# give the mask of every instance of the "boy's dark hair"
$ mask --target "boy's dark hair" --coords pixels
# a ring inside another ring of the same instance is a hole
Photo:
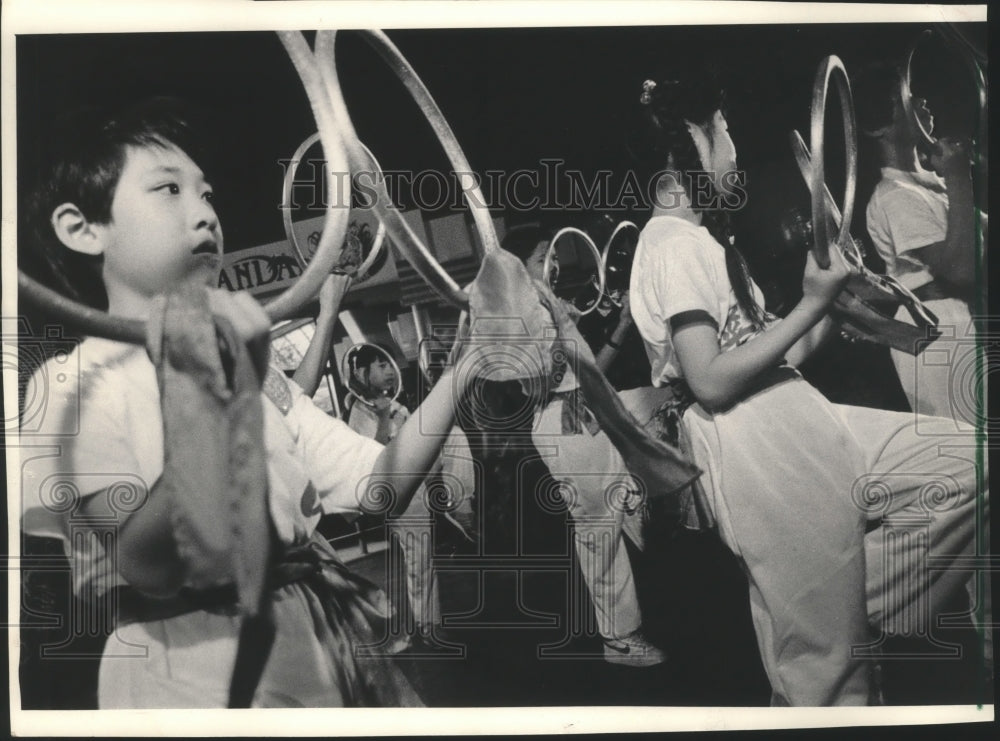
[[[862,68],[851,81],[852,93],[858,126],[862,132],[869,133],[875,132],[892,123],[894,110],[894,102],[900,96],[901,72],[896,65],[886,62],[873,62]]]
[[[116,110],[95,108],[82,109],[57,119],[47,140],[52,143],[40,166],[36,183],[24,205],[25,242],[40,255],[30,255],[25,262],[48,274],[39,277],[61,293],[95,308],[107,309],[107,298],[101,278],[102,257],[79,254],[62,244],[53,230],[51,218],[56,207],[63,203],[74,203],[90,223],[105,224],[110,223],[112,202],[126,159],[126,148],[176,146],[198,163],[211,181],[208,152],[200,132],[200,115],[177,99],[157,96]]]

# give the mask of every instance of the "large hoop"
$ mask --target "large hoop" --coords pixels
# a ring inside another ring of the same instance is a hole
[[[559,239],[568,234],[572,234],[582,238],[595,257],[595,263],[598,273],[598,288],[596,300],[585,310],[579,312],[581,316],[589,314],[599,305],[605,290],[605,273],[601,253],[592,239],[585,231],[574,227],[565,227],[556,232],[550,241],[543,265],[543,281],[546,285],[550,285],[550,277],[553,266],[552,257]]]
[[[936,144],[937,140],[924,126],[913,105],[912,82],[912,66],[914,54],[922,41],[933,35],[933,30],[927,29],[919,34],[911,44],[907,52],[903,73],[900,77],[900,101],[905,115],[915,133],[927,144],[932,145]]]
[[[345,385],[350,389],[350,380],[354,377],[351,373],[350,361],[351,357],[355,352],[363,347],[369,346],[374,348],[380,352],[388,361],[393,367],[396,377],[396,389],[394,394],[391,398],[395,402],[401,394],[403,386],[402,375],[399,367],[392,355],[377,345],[371,343],[361,342],[355,344],[349,348],[342,358],[341,367],[342,378]],[[367,399],[356,394],[353,394],[356,398],[367,406],[374,407],[374,403]]]
[[[484,250],[490,252],[500,249],[493,223],[471,168],[449,125],[424,84],[408,62],[383,32],[376,30],[358,30],[360,34],[388,65],[416,102],[432,127],[456,174],[473,178],[473,184],[462,187]],[[446,272],[397,211],[393,209],[384,182],[376,184],[377,197],[376,208],[394,243],[425,281],[445,300],[461,309],[468,308],[468,295]],[[363,166],[364,156],[341,90],[335,56],[336,31],[318,31],[316,39],[316,55],[338,123],[341,127],[351,163],[356,167]]]
[[[797,165],[803,178],[810,190],[813,186],[811,175],[812,169],[811,155],[805,143],[797,130],[793,130],[790,135],[790,141]],[[834,228],[839,229],[843,223],[841,212],[827,186],[823,183],[822,188],[824,197],[830,218]],[[844,256],[853,267],[859,268],[864,265],[863,257],[859,249],[853,240],[840,241]],[[812,226],[815,234],[815,225]]]
[[[838,245],[847,261],[859,274],[864,276],[877,285],[905,300],[908,309],[912,315],[930,326],[937,326],[938,320],[911,291],[891,277],[874,273],[865,266],[863,256],[854,239],[840,240]],[[810,153],[798,131],[792,130],[790,138],[793,152],[801,174],[810,189],[815,186],[811,177],[812,166]],[[824,182],[822,188],[830,219],[835,228],[841,228],[844,224],[840,211]],[[812,231],[815,235],[815,223]]]
[[[294,181],[300,162],[308,150],[320,140],[319,133],[316,132],[303,141],[296,150],[284,178],[282,193],[282,212],[286,238],[292,246],[301,266],[306,267],[308,261],[295,233],[291,213]],[[353,279],[360,276],[364,277],[378,257],[383,247],[386,232],[384,224],[379,219],[377,231],[368,256],[351,272],[339,270],[336,264],[332,270],[337,273],[347,275]],[[382,176],[382,170],[377,160],[365,144],[360,144],[369,160],[369,165],[378,178]]]
[[[26,300],[48,311],[52,316],[89,335],[139,344],[146,342],[146,324],[141,321],[93,309],[70,299],[42,285],[19,269],[17,287]],[[310,103],[331,172],[349,172],[347,152],[339,134],[314,56],[300,32],[277,32],[300,78]],[[272,322],[286,318],[317,294],[322,283],[340,257],[348,222],[348,210],[329,206],[321,238],[314,258],[294,284],[265,306]]]
[[[982,67],[963,40],[958,40],[948,34],[932,29],[925,29],[911,43],[906,53],[905,64],[900,81],[900,99],[905,114],[913,129],[926,144],[933,145],[938,141],[924,126],[913,105],[912,82],[912,73],[913,59],[917,50],[924,41],[936,35],[948,46],[955,49],[973,76],[978,98],[978,122],[977,143],[982,145],[987,134],[988,91]]]
[[[843,213],[836,241],[842,244],[848,241],[853,212],[857,177],[857,139],[854,109],[849,82],[843,63],[836,55],[830,55],[821,62],[814,83],[811,113],[811,143],[812,161],[810,183],[814,245],[813,250],[818,264],[825,269],[830,265],[829,249],[832,235],[829,229],[831,217],[825,196],[824,135],[826,104],[830,80],[833,79],[841,101],[845,146],[845,187]]]
[[[622,304],[611,296],[608,292],[608,263],[611,249],[617,236],[622,232],[628,229],[634,230],[638,234],[640,230],[636,224],[627,220],[622,220],[614,229],[609,237],[601,254],[601,265],[602,263],[605,279],[605,289],[604,294],[612,304],[620,308]],[[632,256],[634,260],[634,252]]]

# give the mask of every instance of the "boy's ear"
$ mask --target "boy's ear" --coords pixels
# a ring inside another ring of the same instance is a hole
[[[100,233],[87,219],[80,209],[72,203],[62,203],[54,209],[51,218],[51,223],[54,231],[61,243],[69,249],[83,254],[94,255],[99,255],[103,253],[105,246]]]

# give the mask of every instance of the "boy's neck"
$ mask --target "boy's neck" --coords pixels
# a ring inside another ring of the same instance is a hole
[[[105,281],[108,298],[109,313],[113,315],[142,320],[148,319],[149,313],[150,298],[143,295],[125,286],[112,282]]]
[[[910,136],[905,136],[902,132],[883,137],[879,139],[880,166],[887,167],[907,172],[917,172],[923,169],[920,165],[915,144]]]

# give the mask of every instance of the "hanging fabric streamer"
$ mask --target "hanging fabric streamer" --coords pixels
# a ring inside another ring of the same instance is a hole
[[[267,499],[267,472],[261,392],[262,370],[229,322],[210,313],[207,288],[185,284],[177,292],[155,299],[148,324],[147,348],[157,371],[163,422],[164,452],[163,488],[156,493],[168,499],[171,524],[179,555],[185,567],[184,587],[198,591],[235,584],[239,610],[245,619],[234,674],[232,706],[249,706],[273,639],[266,580],[271,557],[272,537]]]
[[[521,261],[509,253],[497,251],[485,256],[479,275],[469,289],[470,312],[468,326],[460,331],[460,339],[456,344],[456,372],[471,372],[495,380],[520,380],[531,397],[536,391],[544,395],[558,382],[553,371],[562,364],[568,365],[577,377],[585,404],[622,457],[631,474],[639,479],[651,497],[673,498],[674,502],[664,502],[664,511],[681,512],[680,494],[702,473],[678,449],[652,437],[626,409],[618,395],[596,365],[594,357],[564,305],[545,285],[531,279]]]

